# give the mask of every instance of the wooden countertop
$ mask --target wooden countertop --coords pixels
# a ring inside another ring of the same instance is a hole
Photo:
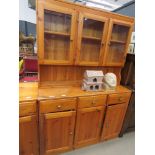
[[[38,100],[53,99],[62,98],[71,97],[86,96],[93,95],[106,94],[121,93],[130,92],[132,91],[122,86],[117,86],[115,90],[109,90],[93,92],[89,91],[85,91],[81,90],[81,87],[65,86],[67,87],[61,86],[54,87],[40,88],[38,90],[38,83],[36,82],[29,82],[25,83],[20,83],[19,86],[19,100],[20,102],[34,100]]]
[[[89,91],[85,91],[81,90],[81,87],[58,87],[44,88],[40,88],[38,94],[38,98],[39,100],[46,99],[54,99],[59,98],[74,97],[83,96],[96,95],[105,94],[120,93],[131,92],[130,90],[122,86],[117,86],[115,90],[106,90],[93,92]]]
[[[20,102],[33,100],[37,100],[38,98],[38,83],[36,82],[24,82],[26,83],[22,82],[24,83],[19,83],[19,100]]]

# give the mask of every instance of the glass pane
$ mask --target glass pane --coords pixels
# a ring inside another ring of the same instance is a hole
[[[50,31],[59,32],[66,33],[70,34],[71,28],[71,15],[60,13],[52,11],[45,11],[44,16],[44,27],[45,31]]]
[[[109,50],[107,62],[110,63],[117,63],[122,62],[125,50],[125,45],[123,44],[111,43]]]
[[[101,41],[93,40],[86,39],[82,39],[81,47],[81,51],[80,60],[83,61],[93,62],[97,62],[99,61],[99,57],[100,51]]]
[[[103,22],[90,19],[84,18],[83,25],[83,36],[86,36],[100,38],[101,40],[103,33],[104,23]]]
[[[45,59],[58,60],[69,60],[70,42],[70,38],[68,37],[56,35],[53,35],[45,34],[44,46],[45,54]]]
[[[112,33],[111,40],[123,41],[126,42],[129,30],[129,27],[115,24],[114,23]]]

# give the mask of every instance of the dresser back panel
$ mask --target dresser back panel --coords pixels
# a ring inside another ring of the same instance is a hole
[[[84,74],[85,70],[102,70],[104,74],[110,72],[114,73],[117,77],[117,83],[119,86],[121,78],[120,72],[121,74],[121,68],[119,67],[94,67],[86,66],[88,67],[80,66],[62,66],[44,65],[40,65],[40,69],[39,67],[40,72],[39,79],[41,83],[46,82],[57,83],[63,81],[79,81],[81,83],[84,77]]]

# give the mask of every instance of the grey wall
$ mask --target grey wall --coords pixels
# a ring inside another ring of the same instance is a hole
[[[132,2],[127,5],[123,7],[117,9],[112,12],[114,12],[120,14],[122,14],[128,16],[135,17],[135,2]],[[135,30],[135,26],[133,30],[134,32]]]
[[[132,3],[120,8],[113,11],[114,12],[125,15],[133,17],[135,17],[135,2],[132,2]]]
[[[36,37],[36,24],[25,21],[19,20],[19,31],[22,32],[27,36],[31,34],[35,37]]]

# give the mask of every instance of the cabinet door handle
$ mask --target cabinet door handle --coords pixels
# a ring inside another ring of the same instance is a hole
[[[73,135],[73,132],[70,132],[69,135]]]
[[[94,101],[92,101],[92,105],[96,104],[96,102]]]
[[[102,123],[100,121],[99,126],[99,128],[102,128]]]
[[[119,101],[123,101],[123,98],[121,97],[120,96]]]
[[[105,126],[108,130],[109,127],[109,124],[107,124],[109,123],[105,124]]]

